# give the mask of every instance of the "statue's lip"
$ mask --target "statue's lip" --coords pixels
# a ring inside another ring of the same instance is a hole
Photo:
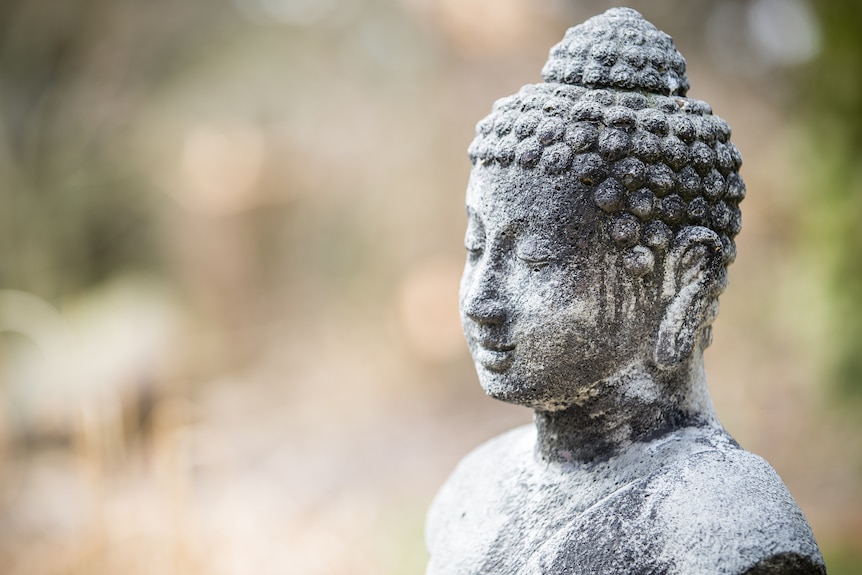
[[[490,371],[498,372],[502,372],[506,370],[511,366],[512,360],[512,352],[515,348],[515,344],[491,339],[477,339],[475,348],[473,352],[475,362]]]
[[[489,371],[498,372],[506,371],[512,365],[512,350],[502,351],[489,349],[479,346],[474,350],[473,355],[475,362]]]
[[[516,347],[514,343],[507,342],[490,338],[482,338],[480,337],[475,340],[479,347],[483,348],[485,350],[495,352],[507,352],[511,351]]]

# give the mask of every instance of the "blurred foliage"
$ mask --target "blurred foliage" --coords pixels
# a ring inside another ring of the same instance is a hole
[[[862,102],[862,37],[859,33],[859,24],[862,20],[862,1],[849,0],[845,2],[817,2],[811,3],[819,17],[822,30],[822,44],[819,56],[809,67],[803,86],[810,139],[808,174],[810,181],[807,211],[812,225],[811,238],[819,258],[824,259],[830,275],[834,332],[831,342],[834,378],[841,390],[862,400]]]
[[[827,569],[828,575],[860,575],[862,572],[862,551],[855,547],[837,548],[833,545],[829,547],[824,546],[822,542],[818,541],[822,548],[824,559]]]
[[[154,264],[154,230],[150,207],[138,181],[127,168],[126,153],[116,135],[123,120],[115,108],[134,95],[133,88],[107,74],[95,78],[94,59],[105,56],[97,52],[93,39],[107,2],[82,0],[62,3],[20,1],[0,3],[0,119],[3,133],[0,142],[0,201],[3,205],[0,250],[0,279],[4,286],[33,292],[53,300],[108,278],[124,267]],[[128,92],[114,100],[112,92],[122,89]]]
[[[0,282],[4,287],[30,291],[55,302],[128,270],[160,270],[162,263],[156,205],[144,176],[135,169],[135,151],[129,143],[136,110],[181,71],[218,27],[215,17],[224,11],[195,10],[195,3],[71,0],[58,3],[47,0],[5,0],[0,3],[0,202],[4,207],[0,216]]]
[[[862,554],[858,550],[844,549],[845,550],[824,551],[824,557],[829,575],[859,575],[862,571]]]

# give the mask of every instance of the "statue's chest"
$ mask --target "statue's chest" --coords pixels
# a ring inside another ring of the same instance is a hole
[[[563,478],[551,473],[539,474],[527,468],[494,476],[473,476],[460,483],[456,481],[447,486],[447,492],[438,502],[441,520],[435,527],[430,574],[463,575],[516,575],[523,572],[530,560],[554,534],[563,530],[585,512],[619,488],[614,482],[586,475],[582,477],[570,474]]]

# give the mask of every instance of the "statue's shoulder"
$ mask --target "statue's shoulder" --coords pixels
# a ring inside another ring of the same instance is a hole
[[[460,498],[465,495],[464,490],[482,490],[502,476],[507,475],[507,469],[521,466],[524,461],[531,459],[536,440],[536,431],[534,425],[526,425],[505,432],[481,444],[461,459],[444,484],[435,500],[444,499],[450,491],[457,491]]]
[[[627,485],[586,511],[551,538],[533,558],[534,570],[545,573],[568,573],[566,565],[588,566],[593,573],[630,573],[634,567],[650,573],[697,575],[702,574],[752,575],[763,574],[825,574],[823,562],[810,528],[797,504],[775,471],[765,460],[730,443],[711,446],[676,460]]]
[[[664,530],[663,543],[669,555],[676,556],[679,573],[716,573],[714,565],[723,564],[725,573],[825,573],[823,562],[810,527],[796,502],[774,469],[763,458],[733,446],[696,453],[657,474],[644,484],[641,494],[652,501],[660,524]],[[781,570],[757,571],[768,567],[772,569],[781,565]],[[801,569],[791,570],[797,564]]]
[[[459,509],[464,506],[479,507],[487,505],[488,499],[503,497],[506,490],[495,489],[501,481],[519,473],[519,468],[530,459],[535,445],[535,426],[526,425],[506,432],[480,445],[460,461],[436,496],[429,511],[428,520],[429,528],[442,522],[444,517],[462,514],[466,509]]]
[[[426,545],[431,557],[427,573],[444,573],[448,575],[459,573],[482,573],[486,557],[485,550],[493,547],[493,543],[501,533],[510,529],[506,508],[510,505],[511,490],[504,484],[521,473],[524,462],[531,461],[535,442],[535,427],[531,425],[513,429],[482,444],[461,460],[437,494],[428,512],[426,523]]]

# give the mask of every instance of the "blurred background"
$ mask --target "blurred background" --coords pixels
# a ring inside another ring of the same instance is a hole
[[[457,285],[463,258],[463,195],[469,169],[466,151],[476,123],[497,99],[539,79],[549,49],[569,27],[613,5],[594,0],[1,0],[0,5],[0,573],[7,575],[102,574],[422,574],[426,558],[422,536],[425,510],[455,463],[477,444],[510,427],[531,421],[530,411],[486,399],[478,386],[457,319]],[[734,141],[745,157],[744,229],[707,362],[714,402],[724,424],[744,447],[763,456],[777,469],[809,518],[832,575],[862,573],[862,143],[862,3],[792,0],[630,2],[673,38],[688,61],[693,97],[707,100],[734,127]]]

